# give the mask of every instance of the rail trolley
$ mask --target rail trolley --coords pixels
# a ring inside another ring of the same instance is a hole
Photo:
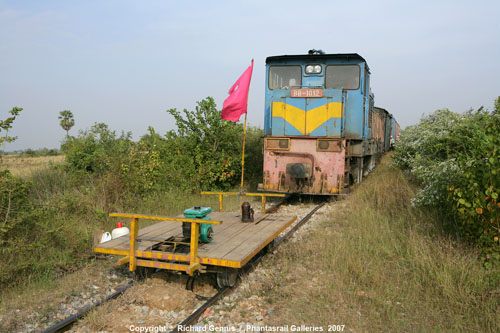
[[[219,199],[219,211],[215,212],[209,207],[192,207],[184,210],[184,216],[170,217],[123,213],[111,213],[111,217],[129,219],[130,233],[103,243],[98,244],[93,248],[96,253],[116,255],[123,257],[118,260],[118,264],[128,264],[130,271],[136,271],[139,267],[163,269],[185,273],[192,277],[201,273],[215,273],[218,287],[233,286],[236,281],[239,269],[243,267],[268,246],[296,220],[296,216],[289,215],[273,214],[266,212],[266,199],[270,197],[286,197],[282,194],[266,193],[246,193],[242,195],[252,197],[261,197],[262,206],[260,211],[252,212],[250,218],[244,220],[242,212],[223,212],[223,198],[228,195],[241,195],[235,192],[204,192],[201,194],[216,195]],[[141,221],[156,221],[156,223],[139,229]]]

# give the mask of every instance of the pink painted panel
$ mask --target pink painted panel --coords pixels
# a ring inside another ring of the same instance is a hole
[[[341,150],[336,152],[330,151],[317,151],[317,140],[304,138],[291,138],[290,143],[290,149],[287,151],[276,151],[265,149],[264,154],[264,189],[269,190],[283,192],[294,192],[318,194],[332,194],[341,192],[343,187],[343,180],[345,168],[345,140],[339,140],[341,144]],[[287,164],[292,164],[299,163],[306,165],[311,177],[306,180],[293,178],[287,171]]]

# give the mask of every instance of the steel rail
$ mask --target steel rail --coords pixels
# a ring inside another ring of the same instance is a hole
[[[125,291],[135,284],[131,281],[123,285],[118,286],[114,292],[97,302],[88,305],[80,309],[77,313],[66,318],[50,326],[41,332],[46,333],[52,333],[64,331],[68,329],[77,321],[83,317],[92,310],[111,300],[115,299],[125,292]],[[199,307],[190,315],[176,326],[171,332],[179,332],[177,328],[194,324],[198,318],[202,315],[205,310],[214,304],[229,291],[237,287],[238,284],[233,287],[226,287],[219,289],[217,293],[211,297]],[[282,242],[287,239],[312,217],[316,211],[322,207],[325,203],[321,203],[316,206],[304,217],[299,221],[285,234],[277,238],[271,243],[273,248],[277,247]],[[255,267],[262,259],[266,254],[262,252],[257,255],[242,269],[242,273],[245,274]],[[280,201],[266,210],[266,213],[271,213],[275,212],[283,205],[291,201],[291,196],[287,196],[286,198]]]
[[[93,309],[111,300],[116,298],[122,294],[133,285],[132,281],[128,282],[128,283],[118,286],[114,292],[103,299],[95,303],[90,304],[80,309],[77,313],[72,315],[68,317],[45,329],[42,333],[53,333],[65,330],[67,329],[78,320],[83,317],[89,312]]]
[[[219,290],[215,295],[210,298],[185,319],[174,327],[171,333],[177,333],[181,331],[183,327],[194,324],[207,308],[214,304],[224,295],[228,292],[236,288],[239,285],[237,284],[232,287],[225,287]],[[322,207],[326,204],[324,202],[317,205],[305,216],[290,229],[287,233],[282,236],[277,238],[272,244],[272,248],[276,247],[284,241],[288,239],[303,225]],[[246,265],[246,268],[243,268],[245,274],[247,273],[252,269],[260,262],[265,255],[265,253],[259,254]],[[279,203],[281,206],[286,200],[286,199]]]

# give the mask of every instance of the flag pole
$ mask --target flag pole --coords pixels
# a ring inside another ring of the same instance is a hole
[[[244,172],[245,152],[246,140],[247,120],[247,114],[245,111],[244,123],[243,130],[242,149],[242,155],[241,162],[242,170],[241,175],[240,192],[243,192],[244,182]]]

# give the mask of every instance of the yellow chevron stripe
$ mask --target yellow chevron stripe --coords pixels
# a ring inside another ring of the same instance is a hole
[[[333,118],[341,118],[342,114],[342,102],[332,102],[310,110],[307,112],[301,109],[283,102],[272,102],[272,117],[281,117],[299,131],[303,136],[311,133],[327,121]]]

